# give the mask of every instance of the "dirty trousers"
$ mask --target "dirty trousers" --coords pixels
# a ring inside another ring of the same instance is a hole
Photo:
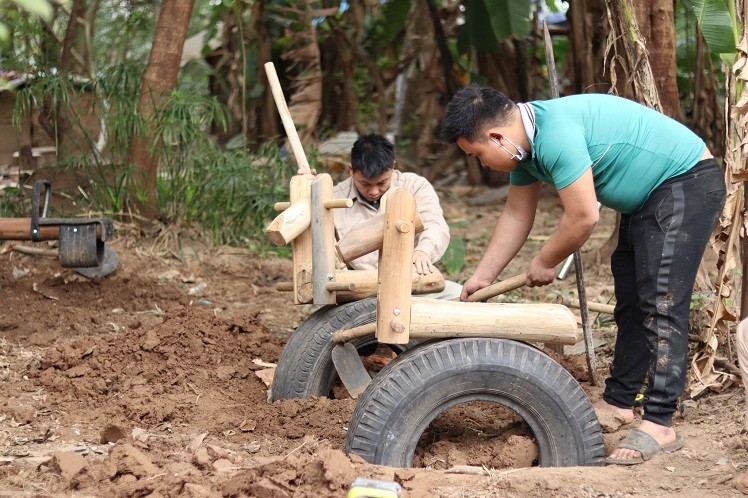
[[[631,408],[644,385],[643,419],[669,427],[679,398],[686,385],[690,302],[695,278],[704,250],[724,204],[725,186],[722,172],[713,158],[701,161],[689,171],[668,180],[655,189],[641,209],[632,215],[622,215],[618,245],[611,258],[611,265],[617,302],[614,314],[618,329],[613,361],[603,397],[610,404],[623,408]]]

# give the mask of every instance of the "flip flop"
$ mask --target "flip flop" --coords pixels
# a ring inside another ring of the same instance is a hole
[[[661,453],[670,453],[678,450],[682,448],[684,444],[684,438],[677,435],[676,442],[661,447],[654,438],[640,429],[633,429],[629,434],[618,446],[618,448],[625,449],[631,449],[639,452],[641,456],[628,459],[613,458],[609,457],[605,459],[605,464],[618,465],[637,465],[642,463]]]
[[[748,487],[745,485],[741,483],[741,478],[745,476],[746,476],[746,472],[741,474],[737,474],[739,475],[735,478],[735,486],[741,493],[746,494],[748,495]]]

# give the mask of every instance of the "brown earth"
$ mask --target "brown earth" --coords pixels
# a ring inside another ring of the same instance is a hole
[[[169,250],[166,236],[153,240],[134,238],[121,229],[111,245],[121,258],[117,270],[109,276],[90,280],[60,266],[55,258],[21,254],[8,242],[0,250],[0,496],[169,496],[342,497],[356,476],[398,481],[407,497],[579,496],[584,497],[665,496],[738,496],[731,479],[747,466],[748,438],[741,433],[744,406],[741,386],[689,400],[675,420],[675,429],[687,439],[684,449],[636,467],[531,468],[536,451],[531,437],[509,419],[510,430],[491,438],[502,418],[488,406],[476,403],[463,412],[446,412],[429,429],[435,443],[419,448],[414,469],[396,469],[371,465],[343,453],[347,425],[356,403],[336,388],[336,399],[318,398],[269,402],[267,384],[291,330],[316,309],[311,306],[293,306],[289,294],[275,292],[274,283],[290,279],[290,261],[227,248],[209,249],[192,244]],[[500,203],[469,207],[464,203],[486,192],[454,187],[441,192],[447,218],[467,243],[467,265],[457,279],[468,277],[488,240]],[[529,243],[505,273],[506,277],[520,271],[552,230],[559,211],[558,197],[548,191]],[[616,332],[608,317],[593,315],[599,378],[605,377]],[[505,301],[552,301],[559,292],[568,294],[575,288],[573,277],[544,289],[521,289],[499,298]],[[592,265],[586,271],[588,298],[607,303],[613,288],[605,265]],[[590,385],[584,354],[555,356],[580,382],[592,400],[598,399],[601,388]],[[615,216],[604,210],[603,222],[585,250],[591,256],[611,232]],[[628,432],[614,426],[604,436],[608,451]]]

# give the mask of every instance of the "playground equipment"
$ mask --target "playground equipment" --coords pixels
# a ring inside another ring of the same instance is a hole
[[[104,244],[113,236],[113,223],[107,218],[47,218],[51,196],[51,183],[46,180],[37,180],[34,184],[32,194],[32,210],[30,218],[0,218],[0,240],[29,240],[34,242],[58,239],[58,255],[60,264],[90,278],[107,275],[116,269],[118,255]]]
[[[563,367],[530,343],[576,344],[581,338],[573,313],[563,304],[461,303],[413,296],[412,254],[419,221],[413,196],[406,191],[391,187],[381,201],[381,218],[362,226],[336,244],[331,209],[345,209],[347,199],[332,199],[332,178],[324,173],[312,179],[299,174],[290,181],[290,202],[277,206],[284,211],[267,227],[268,236],[277,244],[292,243],[293,281],[279,286],[293,293],[294,302],[325,306],[299,327],[285,348],[277,368],[271,393],[272,399],[329,394],[336,372],[354,397],[361,395],[348,429],[345,451],[357,454],[372,463],[403,467],[412,465],[414,451],[423,432],[438,415],[463,402],[486,401],[505,406],[521,416],[533,432],[542,466],[601,465],[605,454],[600,426],[589,400],[579,384]],[[357,354],[384,344],[399,354],[372,381]],[[336,268],[336,259],[343,263],[379,249],[379,268],[372,287],[372,276]],[[282,117],[287,110],[270,62],[265,66]],[[376,297],[338,305],[363,288],[376,289]],[[475,298],[487,299],[507,289],[499,282]],[[300,147],[293,147],[295,132],[292,124],[286,128],[295,156]],[[296,157],[302,171],[306,162],[302,149]],[[524,276],[511,283],[515,287],[523,284]]]

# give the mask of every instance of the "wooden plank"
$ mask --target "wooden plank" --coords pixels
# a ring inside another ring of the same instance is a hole
[[[335,242],[334,221],[332,211],[325,207],[325,202],[333,197],[333,182],[330,174],[324,173],[316,176],[311,185],[311,219],[313,273],[312,271],[313,293],[313,304],[336,304],[336,292],[328,290],[327,284],[334,279],[335,265]]]
[[[311,228],[307,228],[301,234],[294,238],[292,242],[293,260],[293,274],[294,300],[295,304],[303,304],[310,303],[313,298],[313,291],[311,278],[312,272],[312,237]],[[290,197],[292,203],[302,201],[310,202],[311,196],[311,180],[301,175],[298,175],[291,178],[290,185]]]

